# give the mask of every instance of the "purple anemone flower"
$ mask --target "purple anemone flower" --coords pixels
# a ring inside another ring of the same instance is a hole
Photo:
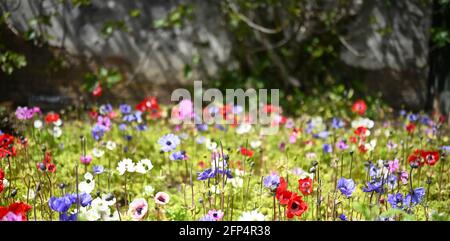
[[[352,194],[354,191],[356,187],[354,182],[352,179],[348,179],[341,177],[343,178],[340,178],[337,184],[337,188],[339,189],[342,194],[349,198]]]

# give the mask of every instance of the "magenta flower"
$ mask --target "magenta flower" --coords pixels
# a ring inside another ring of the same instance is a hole
[[[399,170],[400,164],[399,165],[399,161],[400,160],[396,159],[392,161],[389,161],[388,163],[389,167],[389,171],[390,173],[394,173]]]
[[[170,199],[169,195],[167,193],[163,192],[158,192],[155,196],[155,203],[157,204],[164,205],[168,203]]]
[[[346,140],[341,140],[336,143],[336,148],[340,150],[344,150],[348,149],[349,146],[348,145],[345,141]]]
[[[98,125],[103,126],[106,131],[109,131],[111,127],[111,122],[109,118],[108,117],[98,116],[97,123]]]
[[[80,161],[82,164],[89,165],[92,161],[92,156],[86,155],[88,156],[82,156],[80,157]]]
[[[402,171],[400,175],[400,179],[404,185],[408,183],[408,179],[409,175],[408,172],[404,171]]]
[[[130,203],[128,213],[134,221],[139,221],[143,219],[147,213],[148,209],[148,205],[145,199],[141,198],[139,198],[134,200],[132,201],[134,202]]]
[[[212,217],[215,221],[218,221],[222,219],[224,215],[224,213],[220,210],[210,210],[208,213],[208,215]]]
[[[22,215],[16,215],[16,214],[12,212],[8,212],[1,220],[2,221],[25,221],[22,219]]]
[[[19,106],[16,110],[15,115],[17,119],[22,120],[28,120],[33,118],[35,114],[40,112],[40,111],[39,107],[27,108],[29,107],[21,107]]]

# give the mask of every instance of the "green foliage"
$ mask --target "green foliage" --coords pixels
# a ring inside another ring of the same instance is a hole
[[[136,18],[140,16],[141,16],[141,12],[140,9],[134,9],[130,11],[129,14],[131,17]]]
[[[123,78],[122,74],[117,70],[115,69],[109,69],[102,67],[96,72],[89,72],[85,74],[84,79],[84,89],[90,92],[92,92],[98,84],[101,84],[106,85],[107,88],[111,88],[122,80]]]
[[[448,30],[449,29],[445,29],[440,28],[436,29],[432,29],[431,33],[432,35],[432,41],[438,48],[442,48],[450,44],[450,34]]]
[[[434,221],[450,221],[450,215],[447,213],[439,213],[434,211],[431,215],[431,219]]]
[[[152,23],[155,28],[163,28],[178,27],[182,27],[188,20],[192,20],[193,18],[194,6],[190,4],[180,4],[178,7],[168,13],[164,18],[156,20]]]
[[[91,0],[71,0],[72,4],[76,7],[81,6],[86,6],[91,4]]]
[[[102,28],[101,32],[104,37],[108,38],[116,31],[121,30],[127,32],[131,31],[130,30],[126,24],[125,21],[121,20],[117,20],[115,21],[109,21],[105,22]]]
[[[27,64],[26,58],[24,55],[11,51],[7,51],[3,53],[0,53],[0,64],[1,70],[5,73],[9,75],[13,73],[13,72],[26,66]]]

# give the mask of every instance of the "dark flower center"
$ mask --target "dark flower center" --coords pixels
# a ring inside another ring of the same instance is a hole
[[[142,209],[142,207],[138,207],[136,210],[136,212],[140,215],[141,215]]]
[[[159,196],[158,199],[159,201],[164,202],[165,202],[165,198],[163,196]]]
[[[298,207],[298,205],[294,202],[291,207],[293,208],[291,209],[297,209]]]
[[[167,141],[166,144],[167,145],[171,146],[170,145],[172,144],[171,141]]]

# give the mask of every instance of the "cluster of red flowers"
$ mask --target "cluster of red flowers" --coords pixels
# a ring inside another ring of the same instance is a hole
[[[364,115],[367,109],[367,107],[366,103],[362,100],[358,100],[353,104],[352,108],[352,112],[356,113],[360,115]]]
[[[4,176],[5,176],[4,172],[0,167],[0,193],[4,190],[3,179],[4,181]]]
[[[26,221],[27,219],[26,215],[32,208],[32,206],[22,202],[17,202],[11,204],[7,207],[0,206],[0,220],[19,221]]]
[[[295,216],[301,216],[305,212],[306,212],[308,208],[307,203],[302,200],[302,196],[300,196],[296,193],[292,192],[287,189],[288,184],[282,176],[280,179],[280,183],[276,191],[276,197],[280,204],[284,206],[287,206],[286,215],[289,219],[293,218]],[[304,196],[308,195],[312,193],[312,181],[309,177],[299,180],[299,189]]]
[[[49,172],[54,173],[56,170],[56,166],[53,162],[52,164],[52,157],[50,152],[46,152],[43,161],[39,163],[37,163],[37,166],[38,170],[44,171],[46,170]]]
[[[148,112],[150,117],[154,119],[160,118],[161,116],[161,110],[157,100],[156,97],[148,97],[146,98],[135,106],[136,110],[143,112]]]
[[[5,157],[8,156],[15,156],[16,154],[16,149],[14,145],[14,136],[5,133],[0,135],[0,159]]]
[[[430,165],[431,166],[435,165],[439,159],[440,156],[438,151],[417,150],[416,150],[411,154],[410,154],[408,158],[408,162],[411,164],[413,163],[417,163],[419,167],[423,166],[426,164]]]

